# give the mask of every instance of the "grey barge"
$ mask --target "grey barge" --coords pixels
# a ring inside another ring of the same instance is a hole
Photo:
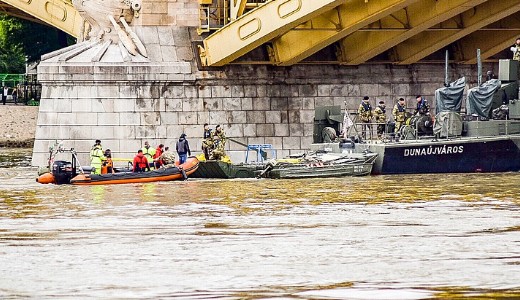
[[[374,174],[412,174],[435,173],[510,172],[520,172],[520,108],[518,74],[518,61],[500,60],[499,79],[491,79],[467,91],[465,114],[461,113],[463,92],[466,86],[464,77],[435,91],[436,110],[434,118],[427,116],[414,116],[395,134],[390,122],[384,124],[388,130],[381,140],[363,140],[360,136],[360,126],[352,125],[348,138],[333,142],[324,127],[330,127],[339,133],[340,126],[346,126],[337,120],[344,120],[346,112],[338,116],[339,107],[329,107],[317,109],[315,119],[315,143],[310,147],[313,152],[317,150],[344,153],[370,151],[378,154],[372,172]],[[371,124],[372,130],[380,124]]]

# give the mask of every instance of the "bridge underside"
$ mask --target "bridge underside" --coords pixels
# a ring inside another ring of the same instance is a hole
[[[8,0],[0,0],[0,12],[23,19],[55,27],[75,37],[80,36],[83,29],[83,19],[73,6],[71,0],[55,0],[51,1],[39,0],[30,1]]]
[[[254,1],[257,5],[251,5],[251,0],[236,0],[234,6],[239,8],[231,16],[231,21],[205,37],[198,49],[202,66],[216,67],[231,64],[268,64],[282,66],[298,64],[324,64],[357,65],[368,63],[386,63],[407,65],[419,62],[438,63],[444,61],[445,50],[449,50],[451,63],[472,64],[476,62],[476,50],[481,48],[481,57],[485,62],[512,56],[508,49],[520,34],[520,0],[335,0],[316,0]],[[211,10],[211,4],[201,7]]]

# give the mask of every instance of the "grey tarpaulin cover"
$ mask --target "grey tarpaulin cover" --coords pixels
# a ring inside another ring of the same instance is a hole
[[[462,118],[458,112],[450,111],[444,111],[439,113],[435,117],[435,121],[433,130],[434,134],[440,137],[460,136],[462,133]]]
[[[450,83],[447,87],[440,88],[435,91],[436,107],[436,114],[442,111],[453,111],[460,112],[462,103],[463,94],[465,86],[465,76],[455,81]]]
[[[468,91],[466,107],[468,115],[477,115],[481,117],[488,118],[490,115],[490,111],[491,109],[493,96],[496,91],[501,85],[501,81],[497,79],[492,79],[488,81],[479,86],[472,88]]]

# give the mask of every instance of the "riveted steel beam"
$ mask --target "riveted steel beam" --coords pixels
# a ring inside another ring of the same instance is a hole
[[[394,28],[402,27],[402,30],[382,31],[360,31],[356,32],[342,40],[340,44],[341,50],[341,55],[339,58],[344,64],[355,65],[361,64],[421,32],[426,30],[475,6],[485,2],[488,0],[423,0],[409,6],[402,12],[392,15],[393,20],[389,17],[371,26],[384,25],[380,26],[382,30],[387,27]]]
[[[486,26],[515,13],[520,11],[520,0],[491,0],[475,7],[474,9],[465,12],[456,17],[449,20],[450,23],[454,23],[461,26],[461,30],[454,32],[423,32],[394,47],[396,58],[400,64],[411,64],[416,62],[438,50]]]
[[[313,19],[284,34],[272,42],[273,49],[272,62],[277,65],[286,66],[294,64],[302,60],[323,48],[366,26],[407,6],[418,0],[399,0],[373,1],[357,0],[348,2],[339,6],[335,9]]]
[[[481,49],[481,59],[485,60],[511,46],[519,35],[520,21],[520,12],[513,15],[500,21],[500,24],[491,28],[486,27],[463,38],[456,42],[455,60],[463,63],[464,64],[477,64],[476,49]],[[501,30],[496,30],[497,27]]]
[[[84,21],[72,4],[71,1],[63,0],[0,0],[44,22],[49,25],[57,28],[75,37],[79,37],[83,27]]]
[[[233,22],[220,29],[208,37],[203,41],[204,47],[199,46],[199,55],[203,66],[221,66],[231,62],[237,58],[243,55],[266,42],[311,19],[322,14],[347,1],[348,0],[278,0],[268,2],[254,10],[245,14]]]

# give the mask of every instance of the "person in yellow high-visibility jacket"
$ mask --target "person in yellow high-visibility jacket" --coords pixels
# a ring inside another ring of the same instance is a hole
[[[106,158],[103,151],[100,140],[96,140],[95,144],[92,147],[90,151],[90,165],[95,168],[93,172],[93,174],[101,174],[101,169],[103,161],[107,159]]]
[[[152,147],[150,147],[150,145],[148,141],[145,141],[144,146],[141,150],[143,151],[143,155],[148,159],[146,160],[150,163],[150,167],[153,168],[154,166],[154,162],[153,164],[155,153],[156,155],[156,149]]]

